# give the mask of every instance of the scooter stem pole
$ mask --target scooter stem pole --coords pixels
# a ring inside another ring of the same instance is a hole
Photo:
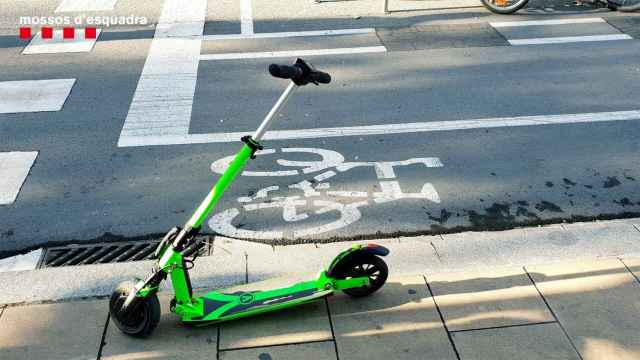
[[[236,155],[223,174],[216,183],[207,196],[186,224],[183,231],[187,231],[190,228],[199,228],[220,198],[224,192],[240,172],[246,163],[252,156],[255,150],[246,143],[241,150]],[[291,95],[297,86],[294,82],[291,82],[267,115],[254,135],[252,139],[256,142],[260,140],[275,117]]]
[[[265,117],[261,124],[252,137],[256,142],[260,141],[277,114],[278,114],[280,110],[286,103],[297,86],[293,81],[291,81],[276,103]]]

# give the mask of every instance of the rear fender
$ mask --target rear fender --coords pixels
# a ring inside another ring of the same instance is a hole
[[[371,243],[364,245],[355,245],[339,254],[332,262],[327,271],[327,277],[334,277],[336,269],[339,268],[341,263],[350,261],[351,258],[355,256],[366,255],[387,256],[390,252],[386,247],[376,244]]]

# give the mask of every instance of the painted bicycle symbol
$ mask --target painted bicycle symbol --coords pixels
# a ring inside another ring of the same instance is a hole
[[[265,187],[248,196],[237,197],[238,206],[215,214],[208,223],[212,230],[221,235],[235,238],[268,240],[290,238],[295,239],[312,237],[316,235],[340,229],[357,222],[361,217],[360,208],[369,205],[382,204],[405,199],[422,199],[440,204],[440,197],[432,184],[427,182],[422,185],[420,192],[407,193],[402,191],[395,171],[397,167],[421,164],[428,168],[436,168],[444,166],[437,157],[410,158],[400,161],[349,162],[338,152],[332,150],[313,148],[281,148],[282,157],[298,152],[321,160],[303,161],[279,158],[275,161],[283,169],[272,171],[245,171],[240,175],[251,177],[284,177],[317,174],[311,178],[283,187],[276,185]],[[234,221],[243,213],[250,213],[268,209],[281,209],[282,219],[287,223],[301,223],[313,216],[333,212],[337,214],[337,219],[326,223],[299,228],[285,235],[285,231],[253,230],[234,226]],[[329,180],[337,175],[362,167],[374,168],[378,183],[372,191],[358,191],[332,190]],[[215,161],[210,167],[213,172],[222,174],[234,156],[230,156]],[[278,154],[275,148],[257,152],[258,156]],[[287,196],[275,196],[284,191]],[[298,195],[289,195],[292,191]]]

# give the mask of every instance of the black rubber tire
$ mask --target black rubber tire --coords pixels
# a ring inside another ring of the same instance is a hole
[[[125,334],[135,337],[146,337],[152,334],[159,322],[161,313],[160,304],[156,294],[151,294],[143,299],[137,299],[132,306],[125,319],[120,310],[125,300],[134,288],[134,283],[128,281],[120,284],[112,294],[109,303],[110,317],[112,322]]]
[[[526,6],[529,0],[518,0],[513,4],[509,6],[503,7],[495,5],[491,0],[481,0],[484,6],[493,13],[505,15],[512,14],[516,12]]]
[[[387,265],[383,259],[375,255],[359,253],[349,257],[337,265],[334,274],[337,279],[344,279],[363,276],[369,276],[370,284],[359,288],[344,289],[343,292],[352,297],[364,297],[373,293],[382,287],[386,282],[388,275],[388,269]]]

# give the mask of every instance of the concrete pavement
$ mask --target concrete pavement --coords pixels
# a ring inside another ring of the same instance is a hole
[[[296,308],[205,328],[185,328],[168,311],[169,293],[161,293],[163,315],[160,324],[151,338],[142,340],[125,337],[110,323],[107,314],[107,300],[91,299],[35,304],[13,305],[0,309],[0,356],[3,360],[32,358],[65,359],[166,359],[181,357],[197,359],[414,359],[426,357],[433,359],[524,359],[582,359],[586,360],[633,359],[640,357],[640,283],[638,277],[640,257],[607,257],[598,259],[526,266],[486,267],[482,270],[408,275],[392,275],[381,290],[368,298],[352,299],[342,294]],[[233,290],[268,288],[292,279],[279,278],[233,288]]]

